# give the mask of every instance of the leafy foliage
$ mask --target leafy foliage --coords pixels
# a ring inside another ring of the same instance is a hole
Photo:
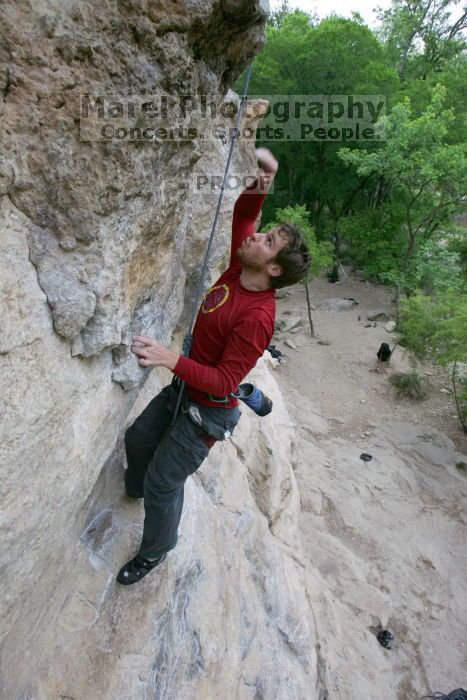
[[[467,295],[464,289],[449,287],[432,296],[418,294],[403,301],[400,321],[398,327],[401,334],[400,343],[410,348],[420,357],[430,357],[443,366],[451,366],[451,378],[458,416],[464,431],[467,432],[467,376],[459,372],[459,363],[467,363]]]
[[[380,20],[382,21],[381,36],[386,43],[386,48],[391,61],[396,64],[401,77],[409,75],[425,79],[430,72],[438,70],[442,64],[456,57],[463,49],[462,34],[467,27],[467,10],[459,9],[460,3],[454,3],[450,0],[393,0],[391,7],[387,10],[380,12]]]
[[[467,189],[467,171],[465,167],[465,147],[458,144],[446,144],[445,138],[452,120],[452,111],[443,109],[445,89],[438,85],[426,110],[418,117],[413,118],[409,100],[395,106],[390,115],[381,119],[380,126],[386,129],[386,140],[379,150],[371,152],[360,150],[341,149],[339,155],[348,166],[353,166],[359,176],[371,176],[383,179],[392,193],[388,205],[395,217],[400,216],[399,225],[396,237],[402,236],[401,252],[393,258],[393,267],[387,279],[406,292],[412,292],[418,283],[417,275],[422,267],[414,261],[422,248],[427,249],[427,243],[442,226],[447,226],[465,205],[465,193]]]
[[[401,301],[401,311],[398,329],[401,335],[400,344],[410,347],[419,357],[431,357],[440,364],[446,366],[456,361],[463,363],[467,362],[467,296],[464,289],[449,288],[434,296],[420,293]]]
[[[340,225],[341,235],[349,247],[349,252],[348,256],[357,268],[362,270],[367,278],[381,282],[387,282],[394,269],[400,267],[401,259],[404,251],[405,239],[402,232],[401,222],[403,218],[403,211],[394,206],[384,205],[377,209],[366,208],[341,220]]]
[[[374,94],[392,95],[400,85],[395,71],[385,60],[383,47],[371,30],[358,20],[350,20],[335,16],[318,23],[314,16],[298,11],[282,14],[267,30],[267,45],[254,61],[249,94],[271,99],[275,96],[302,96]],[[338,157],[339,143],[315,141],[268,141],[260,138],[257,143],[272,148],[281,165],[275,183],[275,203],[266,200],[264,211],[265,221],[274,218],[274,208],[297,204],[306,204],[319,239],[327,237],[337,242],[338,234],[336,224],[364,196],[360,178],[349,176]],[[241,79],[236,83],[240,89]]]
[[[421,375],[413,368],[410,373],[394,373],[389,378],[390,383],[395,387],[397,396],[401,396],[417,400],[423,400],[427,397],[428,391],[427,393],[426,383]]]

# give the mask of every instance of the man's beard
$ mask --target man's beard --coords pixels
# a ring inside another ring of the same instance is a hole
[[[248,250],[239,248],[237,250],[237,256],[241,264],[243,269],[256,272],[260,272],[264,270],[264,266],[254,260],[252,261]]]

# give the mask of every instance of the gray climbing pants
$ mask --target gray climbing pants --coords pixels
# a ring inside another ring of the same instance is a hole
[[[183,508],[184,486],[187,477],[198,469],[209,453],[210,448],[218,439],[222,439],[226,431],[232,433],[240,417],[239,408],[213,408],[184,402],[173,426],[171,425],[177,392],[171,386],[167,386],[153,399],[125,433],[125,444],[128,466],[124,476],[127,494],[133,497],[144,497],[145,516],[143,536],[139,552],[142,557],[152,559],[174,548],[177,542],[179,524]],[[201,418],[201,426],[192,419],[192,411],[188,412],[188,406],[194,407],[197,419]]]

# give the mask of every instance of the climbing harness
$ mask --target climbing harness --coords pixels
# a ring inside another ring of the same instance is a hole
[[[223,179],[215,214],[199,280],[196,291],[192,309],[188,332],[185,336],[182,345],[182,356],[189,357],[193,342],[193,330],[203,290],[207,267],[213,242],[228,173],[233,153],[234,146],[239,132],[240,122],[248,89],[252,67],[250,63],[247,71],[244,82],[239,110],[237,116]],[[179,381],[179,391],[172,421],[172,426],[174,424],[178,414],[184,391],[186,382],[184,381]]]

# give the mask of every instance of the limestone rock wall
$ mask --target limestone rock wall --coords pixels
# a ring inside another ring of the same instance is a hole
[[[261,385],[274,401],[274,413],[260,420],[246,408],[231,440],[216,444],[202,468],[186,482],[184,507],[177,545],[162,566],[137,586],[125,588],[115,583],[115,571],[137,548],[142,534],[143,506],[122,500],[122,453],[118,448],[102,472],[91,499],[81,537],[73,549],[74,581],[64,596],[62,607],[48,628],[45,646],[36,672],[24,689],[24,697],[45,700],[55,697],[118,699],[199,700],[213,698],[302,700],[321,697],[317,688],[315,642],[308,623],[309,607],[305,592],[305,570],[298,533],[299,496],[292,465],[294,431],[267,359],[260,360],[250,379]],[[137,399],[132,415],[137,414],[160,388],[162,379],[154,372]]]
[[[126,625],[131,625],[129,607],[138,597],[115,603],[110,573],[130,551],[120,541],[108,569],[94,568],[85,579],[93,592],[81,592],[77,582],[82,561],[77,544],[94,516],[102,529],[102,484],[113,469],[121,471],[112,498],[120,494],[122,458],[119,442],[136,398],[147,377],[129,352],[129,340],[136,331],[168,342],[185,320],[216,203],[193,192],[189,183],[194,170],[222,174],[229,147],[224,141],[199,142],[104,143],[80,140],[79,106],[81,94],[126,95],[148,93],[223,95],[263,42],[267,4],[261,0],[176,0],[169,5],[157,0],[123,0],[112,2],[20,0],[0,5],[0,282],[2,306],[0,318],[0,365],[2,381],[1,441],[2,576],[6,589],[0,600],[1,695],[8,698],[56,697],[46,678],[60,672],[50,652],[64,627],[70,632],[61,665],[74,661],[83,684],[72,697],[105,697],[90,691],[94,676],[122,679],[155,657],[167,665],[185,615],[184,590],[188,581],[217,578],[217,616],[241,620],[236,655],[229,666],[220,636],[211,643],[206,627],[202,639],[190,629],[189,673],[196,675],[196,648],[217,661],[218,684],[239,682],[237,668],[255,637],[266,641],[270,610],[278,624],[275,645],[296,657],[289,670],[302,679],[312,671],[303,646],[294,635],[295,584],[287,593],[287,565],[282,572],[276,536],[287,545],[294,536],[294,501],[270,518],[268,506],[294,489],[291,476],[279,483],[257,465],[244,475],[245,495],[264,517],[244,505],[243,526],[273,534],[265,551],[258,545],[250,547],[250,559],[237,551],[234,564],[245,587],[234,589],[238,578],[231,575],[228,593],[216,556],[226,568],[232,564],[208,485],[189,486],[193,499],[185,517],[193,528],[200,521],[198,546],[207,548],[213,569],[180,549],[176,576],[167,580],[166,628],[160,626],[118,662],[108,637],[119,625],[119,604],[127,609]],[[232,205],[239,192],[228,191],[225,196],[209,277],[212,281],[226,258]],[[265,605],[257,620],[247,585],[251,570],[258,577],[257,590],[266,591],[271,563],[278,568],[274,603]],[[75,662],[75,631],[94,626],[99,653],[81,649],[89,664]],[[253,168],[252,145],[239,144],[232,171]],[[252,661],[244,696],[264,684]],[[107,697],[143,697],[137,687],[121,687]],[[226,494],[236,469],[223,473]],[[108,606],[105,618],[95,617],[100,604]],[[138,606],[148,621],[152,608],[143,610],[144,598]],[[130,530],[136,538],[140,515]],[[162,681],[170,688],[170,671]],[[163,629],[172,630],[168,643]],[[179,596],[170,609],[171,595]],[[210,518],[200,511],[207,505]],[[301,697],[296,688],[289,697]]]

